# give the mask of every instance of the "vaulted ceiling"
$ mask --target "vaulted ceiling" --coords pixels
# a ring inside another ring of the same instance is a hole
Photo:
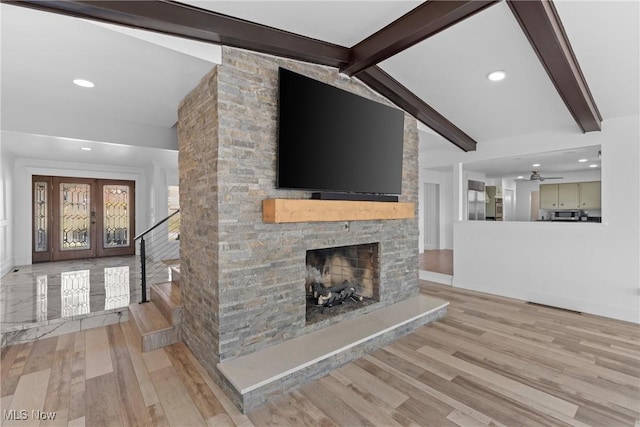
[[[22,54],[37,58],[42,44],[70,54],[58,67],[78,67],[77,44],[95,40],[90,34],[102,30],[101,45],[84,45],[80,50],[85,56],[85,68],[89,75],[91,67],[111,70],[112,76],[141,59],[135,54],[148,58],[148,70],[140,74],[138,82],[129,82],[113,88],[120,96],[104,93],[105,98],[94,102],[78,100],[97,115],[114,120],[123,115],[146,126],[166,127],[167,112],[198,81],[215,60],[194,56],[178,49],[168,54],[165,46],[151,45],[123,33],[107,35],[107,30],[83,21],[82,35],[70,33],[64,38],[68,18],[35,11],[17,12],[16,5],[168,34],[207,43],[228,45],[335,67],[369,85],[425,124],[422,129],[465,150],[474,150],[482,141],[552,129],[574,132],[600,131],[604,119],[638,113],[638,2],[619,1],[447,1],[184,1],[3,1],[3,13],[2,78],[3,112],[18,100],[28,109],[29,97],[39,97],[23,83],[13,81],[19,74],[11,64],[34,67],[48,74],[53,85],[61,69],[48,69],[47,63],[21,60],[18,40],[36,39]],[[51,27],[31,28],[28,22],[5,24],[7,14],[29,21],[30,13],[44,14]],[[508,73],[502,82],[488,82],[486,74],[498,68]],[[138,88],[163,73],[153,91]],[[141,98],[123,106],[121,101],[138,92]],[[144,102],[145,93],[155,93],[159,99]],[[166,81],[174,81],[173,93],[167,95]],[[157,111],[162,102],[173,104]],[[58,101],[69,96],[58,92]]]

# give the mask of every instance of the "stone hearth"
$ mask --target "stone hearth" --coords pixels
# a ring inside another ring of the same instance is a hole
[[[178,126],[181,216],[181,276],[184,308],[183,339],[202,364],[243,410],[250,410],[265,401],[266,395],[245,396],[218,370],[218,366],[337,324],[355,318],[418,296],[418,218],[390,220],[272,224],[262,221],[262,200],[269,198],[310,198],[310,192],[276,189],[278,70],[280,66],[391,106],[391,104],[356,80],[342,77],[336,69],[257,54],[224,46],[222,64],[211,71],[180,105]],[[306,323],[306,253],[311,249],[367,244],[378,241],[377,289],[372,292],[373,303],[313,324]],[[418,138],[416,120],[405,114],[402,193],[399,201],[414,203],[417,211],[418,191]],[[305,370],[304,379],[315,377],[327,369],[320,364]],[[268,396],[272,397],[290,390],[285,385],[272,385]],[[364,347],[367,351],[386,341],[383,336]],[[339,356],[340,363],[346,363],[356,352],[347,352]],[[410,327],[418,327],[424,320],[417,320]],[[401,332],[411,332],[406,325]],[[296,380],[296,386],[305,382]]]

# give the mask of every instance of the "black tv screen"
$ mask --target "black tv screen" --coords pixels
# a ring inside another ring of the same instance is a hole
[[[277,161],[277,184],[279,188],[299,189],[332,192],[387,194],[401,194],[404,126],[404,113],[400,110],[378,103],[285,69],[279,68],[279,129]]]

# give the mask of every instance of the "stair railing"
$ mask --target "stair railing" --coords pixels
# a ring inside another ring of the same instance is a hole
[[[175,216],[179,214],[180,210],[179,209],[135,237],[134,241],[140,240],[140,250],[141,276],[141,289],[142,295],[140,303],[144,303],[149,302],[147,295],[147,241],[145,241],[145,237],[149,240],[153,236],[152,232],[159,233],[159,227],[166,223],[167,227],[166,233],[160,233],[160,239],[164,239],[164,243],[156,244],[154,248],[154,258],[162,258],[162,256],[167,254],[169,250],[167,243],[173,240],[179,240],[179,224],[177,230],[171,228],[170,221],[173,217],[175,223]],[[174,239],[169,238],[170,233],[174,235]]]

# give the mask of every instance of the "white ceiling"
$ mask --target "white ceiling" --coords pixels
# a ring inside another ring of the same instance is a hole
[[[2,149],[18,157],[88,163],[108,163],[126,166],[139,166],[155,162],[176,168],[177,162],[175,127],[178,104],[220,58],[220,47],[152,33],[118,27],[2,4],[0,8],[1,18],[1,75]],[[71,83],[74,78],[85,78],[96,83],[93,89],[83,89]],[[79,146],[93,147],[92,152],[80,151]]]
[[[151,148],[175,149],[175,124],[177,104],[219,59],[219,51],[208,45],[137,31],[114,31],[113,27],[9,5],[2,4],[2,54],[2,148],[19,156],[26,156],[26,140],[33,134],[30,150],[31,156],[48,156],[73,140],[96,144],[104,143]],[[381,63],[381,67],[477,141],[482,147],[482,142],[552,129],[580,133],[504,1]],[[611,118],[637,114],[640,73],[639,1],[555,0],[555,5],[604,120],[603,125]],[[311,37],[350,47],[418,5],[416,1],[190,1],[186,3]],[[433,132],[421,132],[422,149],[459,150]],[[96,89],[81,90],[70,83],[72,79],[80,76],[96,81]],[[492,83],[486,80],[486,74],[495,69],[504,69],[508,74],[504,82]],[[126,162],[119,157],[110,158],[108,148],[100,162]],[[87,158],[82,152],[77,160]]]
[[[318,1],[309,0],[279,1],[244,1],[189,0],[181,2],[217,12],[313,38],[348,47],[353,46],[371,34],[379,30],[419,5],[423,1],[407,1],[403,0],[391,1],[346,1],[340,0]]]

